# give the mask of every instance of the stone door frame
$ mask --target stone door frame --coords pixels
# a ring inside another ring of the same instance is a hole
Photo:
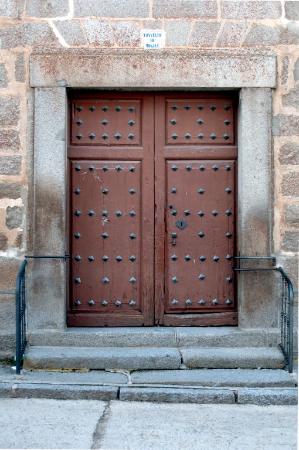
[[[272,142],[271,131],[272,109],[272,90],[276,85],[276,56],[268,53],[219,51],[169,50],[145,52],[141,50],[75,50],[69,49],[32,53],[30,61],[30,83],[34,93],[34,108],[33,173],[30,182],[31,192],[28,219],[32,237],[27,248],[36,255],[64,255],[66,250],[67,209],[67,172],[66,168],[67,154],[67,88],[84,88],[136,90],[222,90],[227,89],[240,91],[238,126],[238,222],[237,226],[238,242],[238,252],[243,255],[271,255],[272,245]],[[66,326],[66,305],[67,263],[52,261],[36,261],[32,267],[28,292],[28,327],[30,331],[45,330],[63,330]],[[278,317],[277,299],[272,294],[272,279],[268,276],[249,274],[238,279],[239,328],[276,328]]]

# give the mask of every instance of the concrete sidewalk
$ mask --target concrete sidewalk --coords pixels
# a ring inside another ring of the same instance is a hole
[[[159,404],[135,402],[80,400],[18,399],[0,399],[0,448],[33,448],[64,449],[72,448],[117,450],[198,450],[279,450],[296,450],[296,442],[297,406],[215,405],[179,404]]]

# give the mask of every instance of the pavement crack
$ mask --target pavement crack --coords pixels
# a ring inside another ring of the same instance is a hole
[[[98,421],[94,432],[92,438],[92,444],[91,449],[100,449],[102,444],[103,440],[106,430],[107,424],[111,414],[110,403],[109,401],[105,406],[103,412]]]

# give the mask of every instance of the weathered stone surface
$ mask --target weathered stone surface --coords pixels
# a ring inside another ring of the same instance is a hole
[[[20,248],[22,247],[23,241],[23,234],[22,232],[18,232],[13,244],[15,247]]]
[[[287,205],[285,211],[285,219],[286,223],[294,227],[299,227],[299,205],[293,204],[289,204],[291,205]]]
[[[66,16],[69,11],[69,2],[65,1],[57,0],[49,0],[45,1],[35,0],[27,0],[26,5],[26,15],[33,17],[51,17]]]
[[[284,370],[274,369],[222,369],[195,369],[191,370],[165,370],[137,371],[131,373],[131,380],[133,384],[141,384],[146,385],[150,384],[165,385],[176,385],[214,387],[237,387],[241,386],[246,387],[286,387],[295,386],[295,382],[288,372]]]
[[[48,24],[44,22],[40,23],[35,22],[26,23],[20,24],[13,26],[1,27],[0,32],[1,48],[5,49],[17,47],[37,46],[44,46],[48,47],[55,46],[60,46],[59,42],[54,33]]]
[[[89,16],[108,17],[114,17],[118,18],[127,17],[130,10],[129,16],[134,17],[143,17],[145,18],[149,16],[149,5],[147,0],[138,0],[138,3],[134,0],[126,0],[125,2],[121,2],[118,0],[101,0],[101,3],[97,0],[74,0],[74,16],[77,17]]]
[[[55,25],[57,29],[68,45],[74,46],[85,45],[87,44],[87,41],[81,27],[80,21],[76,20],[66,20],[62,21],[55,21]]]
[[[12,290],[12,295],[6,295],[8,294],[2,295],[0,293],[0,315],[1,331],[2,333],[7,332],[14,333],[15,331],[15,301],[14,290]],[[1,343],[0,345],[0,351],[1,349]]]
[[[246,23],[241,23],[226,22],[223,27],[217,39],[217,46],[222,47],[233,47],[241,45],[245,37],[248,26]]]
[[[120,327],[118,328],[93,328],[87,329],[69,328],[64,331],[40,332],[36,331],[28,337],[31,345],[48,346],[60,346],[107,347],[160,347],[175,347],[176,343],[175,328],[152,328]]]
[[[0,159],[0,174],[3,175],[15,175],[20,173],[21,165],[21,156],[17,155],[15,156],[1,156]]]
[[[2,62],[0,65],[0,87],[2,88],[7,86],[7,73],[5,65]]]
[[[119,399],[123,401],[139,401],[173,403],[218,403],[216,404],[225,403],[235,403],[235,399],[233,391],[224,389],[184,389],[180,388],[154,387],[141,388],[133,387],[121,387],[120,390]]]
[[[15,289],[16,278],[19,267],[21,260],[16,258],[0,257],[0,271],[1,275],[0,280],[0,289],[3,290],[8,290]]]
[[[290,136],[294,135],[295,137],[298,133],[299,125],[299,116],[291,115],[286,115],[280,114],[273,117],[273,127],[272,129],[274,136]]]
[[[299,20],[299,3],[297,0],[295,1],[285,1],[285,10],[286,18],[290,20]]]
[[[17,18],[18,16],[19,11],[18,10],[18,5],[22,3],[21,2],[17,0],[1,0],[0,5],[0,16],[8,17],[13,18]]]
[[[59,369],[75,368],[80,369],[84,368],[95,369],[145,369],[176,369],[180,367],[181,361],[180,353],[177,349],[169,348],[145,348],[131,347],[126,348],[108,347],[104,348],[82,347],[30,347],[26,353],[24,363],[24,368]]]
[[[21,197],[21,185],[16,183],[0,183],[0,199],[3,198],[5,198],[16,199]]]
[[[286,231],[283,236],[282,245],[282,249],[286,251],[293,252],[298,252],[299,242],[299,232],[295,231]]]
[[[166,42],[166,46],[186,46],[188,43],[188,38],[191,26],[190,22],[186,20],[179,21],[165,21]]]
[[[285,196],[299,196],[299,172],[288,172],[290,173],[284,175],[282,181],[282,194]]]
[[[294,77],[295,81],[298,81],[299,79],[299,57],[296,61],[294,68]]]
[[[18,206],[9,207],[9,205],[6,210],[6,225],[8,229],[12,229],[20,227],[22,225],[23,217],[23,208]]]
[[[299,42],[299,26],[297,22],[288,22],[285,27],[281,28],[280,39],[280,44],[285,45],[297,45]]]
[[[114,46],[123,47],[128,46],[132,47],[139,46],[140,42],[140,36],[141,24],[137,22],[121,22],[123,21],[112,22],[95,19],[88,19],[82,23],[89,44],[96,45],[103,47],[110,47]]]
[[[6,235],[4,233],[0,232],[0,250],[3,251],[7,250],[8,244],[8,239]]]
[[[19,150],[20,144],[19,134],[17,130],[12,130],[4,129],[0,131],[0,149],[1,149],[7,152],[8,151],[14,151]]]
[[[15,80],[18,82],[24,82],[25,80],[25,66],[24,55],[23,53],[19,53],[16,58],[15,65]]]
[[[17,125],[19,118],[19,110],[20,106],[19,99],[18,97],[8,96],[1,96],[0,99],[0,126],[10,126]]]
[[[12,386],[11,398],[48,398],[70,400],[82,399],[91,400],[105,400],[107,401],[117,399],[118,387],[108,386],[90,386],[57,384],[53,385],[39,384],[35,383],[33,384],[19,383]]]
[[[279,160],[281,164],[290,164],[294,165],[299,164],[299,144],[298,144],[294,142],[290,142],[281,146],[280,150],[279,151]]]
[[[290,57],[286,56],[282,59],[281,66],[282,64],[281,70],[280,81],[282,85],[286,85],[288,81],[289,63],[289,58]]]
[[[220,28],[220,23],[214,22],[195,22],[193,30],[190,39],[190,46],[211,47],[214,43],[216,39],[217,35]]]
[[[281,351],[277,348],[256,348],[245,347],[243,348],[196,348],[180,349],[182,355],[183,363],[190,368],[213,368],[217,369],[234,368],[246,368],[250,369],[261,368],[267,368],[271,369],[282,368],[284,365],[284,359]]]
[[[285,389],[238,389],[238,403],[241,404],[271,405],[297,405],[298,399],[298,394],[296,388],[290,389],[283,388]]]
[[[273,19],[281,17],[281,3],[278,1],[262,1],[223,1],[221,10],[222,17],[228,19],[262,19],[271,18]]]
[[[256,24],[253,24],[245,40],[243,45],[248,46],[261,46],[268,45],[270,46],[278,44],[280,40],[280,35],[281,31],[279,27]]]
[[[276,57],[272,55],[257,55],[249,51],[238,51],[238,54],[232,55],[223,50],[210,49],[209,52],[196,50],[167,49],[153,52],[145,52],[137,49],[133,52],[123,49],[87,50],[70,49],[62,51],[41,52],[31,55],[30,66],[31,86],[38,87],[58,86],[62,79],[69,87],[121,87],[128,88],[149,87],[153,88],[170,87],[214,87],[225,88],[250,86],[261,87],[274,87],[276,83]],[[82,71],[77,70],[84,59],[84,76],[82,79]]]
[[[282,102],[284,106],[291,106],[299,109],[299,86],[294,87],[296,88],[290,90],[288,94],[284,95],[282,98]]]
[[[173,0],[170,2],[167,0],[155,0],[153,7],[153,16],[158,18],[217,18],[217,1],[213,0],[212,1],[200,0]]]

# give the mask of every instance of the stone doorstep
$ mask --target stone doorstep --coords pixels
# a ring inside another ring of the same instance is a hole
[[[101,348],[87,347],[46,347],[32,346],[27,349],[24,359],[24,369],[114,369],[127,370],[160,369],[201,368],[247,368],[251,369],[260,368],[278,369],[284,367],[284,358],[281,351],[277,348],[266,347],[220,348],[181,348],[159,347],[105,347]]]
[[[202,388],[170,387],[166,386],[160,387],[139,387],[74,385],[61,385],[21,383],[17,384],[5,383],[0,383],[0,397],[9,398],[40,398],[63,399],[87,399],[106,400],[139,401],[177,403],[197,403],[202,404],[206,403],[223,404],[245,404],[268,405],[297,405],[297,388],[274,388],[270,389],[260,388],[241,388],[237,389],[227,388]]]
[[[280,336],[280,330],[275,328],[271,329],[241,329],[237,327],[117,327],[113,328],[70,328],[60,331],[54,331],[45,330],[41,332],[28,332],[28,340],[30,345],[43,346],[108,347],[134,347],[138,344],[138,347],[175,347],[179,346],[186,347],[250,347],[259,347],[276,346]]]

